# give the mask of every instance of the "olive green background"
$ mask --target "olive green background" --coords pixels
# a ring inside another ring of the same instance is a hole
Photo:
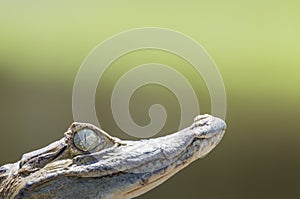
[[[299,123],[300,77],[300,25],[300,1],[257,1],[156,1],[88,1],[0,1],[0,119],[1,123],[0,150],[0,165],[19,160],[23,153],[42,147],[55,140],[60,139],[72,121],[72,88],[77,71],[87,54],[98,44],[114,34],[134,28],[149,27],[159,27],[173,29],[193,38],[205,48],[217,65],[223,78],[228,100],[226,121],[229,126],[223,140],[212,153],[202,160],[197,161],[162,185],[139,198],[260,198],[299,198],[300,172],[300,127]],[[96,107],[99,120],[103,129],[115,136],[128,139],[135,139],[121,132],[113,121],[110,108],[110,96],[114,85],[120,76],[136,65],[152,62],[167,64],[175,68],[189,80],[197,93],[200,104],[201,113],[210,112],[210,98],[202,77],[195,74],[195,70],[181,58],[166,52],[155,50],[142,50],[125,55],[112,64],[102,78],[98,86],[96,98]],[[180,117],[179,104],[174,95],[166,88],[156,85],[147,85],[137,91],[132,97],[130,107],[133,119],[139,124],[144,125],[149,121],[147,112],[151,104],[160,103],[165,106],[169,115],[166,125],[158,137],[174,131],[178,128]]]

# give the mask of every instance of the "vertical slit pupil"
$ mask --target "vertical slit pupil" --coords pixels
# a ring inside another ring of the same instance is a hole
[[[74,142],[75,146],[81,150],[86,151],[92,150],[93,149],[98,145],[100,144],[100,138],[93,130],[89,129],[83,129],[79,131],[74,135]]]

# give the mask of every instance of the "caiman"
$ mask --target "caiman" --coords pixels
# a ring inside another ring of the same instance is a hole
[[[218,118],[206,114],[197,116],[191,126],[172,134],[162,137],[136,141],[125,141],[111,136],[102,130],[93,125],[85,123],[73,123],[65,133],[63,138],[45,147],[29,153],[24,154],[18,162],[0,167],[0,199],[12,198],[16,199],[23,198],[54,198],[58,199],[69,198],[128,199],[136,197],[147,192],[162,183],[194,161],[207,155],[221,140],[224,134],[226,126],[225,122]]]

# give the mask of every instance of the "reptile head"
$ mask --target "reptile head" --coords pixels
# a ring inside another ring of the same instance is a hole
[[[0,196],[20,198],[104,198],[125,199],[135,197],[144,193],[157,186],[163,182],[195,160],[208,154],[220,141],[224,133],[226,126],[224,121],[209,115],[196,116],[194,123],[190,127],[164,137],[137,141],[123,141],[117,138],[112,137],[100,129],[90,124],[82,123],[73,123],[67,131],[62,139],[53,143],[46,147],[23,155],[22,159],[18,162],[17,166],[10,166],[5,179],[1,181]],[[8,190],[8,186],[14,186]]]
[[[118,143],[118,139],[111,136],[107,134],[107,133],[91,124],[74,122],[71,125],[68,130],[64,133],[65,137],[58,141],[54,142],[47,146],[43,148],[24,154],[21,159],[19,163],[19,168],[18,173],[22,174],[27,175],[36,171],[43,168],[50,163],[65,159],[71,159],[79,155],[92,154],[113,146]]]

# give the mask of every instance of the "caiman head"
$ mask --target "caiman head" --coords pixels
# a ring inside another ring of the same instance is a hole
[[[150,139],[137,141],[124,141],[109,135],[100,129],[90,124],[82,123],[73,123],[65,133],[63,138],[43,148],[23,155],[22,159],[16,163],[12,164],[8,164],[0,167],[0,198],[76,198],[127,199],[135,197],[144,193],[159,185],[192,162],[207,155],[221,140],[225,131],[226,125],[224,121],[215,117],[208,115],[200,115],[195,118],[194,122],[190,127],[164,137]]]

